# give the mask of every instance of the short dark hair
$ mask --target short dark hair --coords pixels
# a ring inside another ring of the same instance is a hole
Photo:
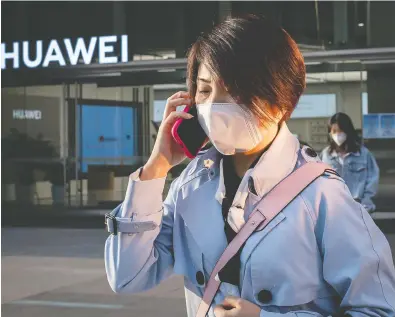
[[[339,112],[333,115],[329,121],[328,128],[328,132],[330,135],[331,129],[333,124],[337,124],[342,131],[347,135],[346,141],[339,147],[333,140],[329,135],[329,139],[330,149],[329,154],[338,149],[343,148],[347,152],[352,152],[354,153],[360,151],[361,143],[360,139],[351,119],[346,113]]]
[[[264,120],[272,117],[273,110],[280,110],[285,113],[284,120],[288,120],[305,88],[305,66],[303,57],[296,43],[285,30],[261,16],[249,15],[240,17],[232,17],[217,25],[210,33],[201,35],[191,48],[188,55],[188,65],[187,78],[189,93],[194,97],[196,93],[198,69],[202,62],[212,73],[215,80],[220,80],[232,97],[252,111],[259,119]],[[269,104],[268,108],[263,101]]]

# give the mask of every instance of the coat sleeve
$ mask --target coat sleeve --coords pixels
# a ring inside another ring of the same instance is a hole
[[[378,189],[379,179],[379,168],[373,155],[369,151],[367,154],[367,178],[363,196],[361,200],[361,204],[370,212],[374,210],[375,206],[372,199],[376,194]]]
[[[119,227],[128,228],[123,232],[119,232],[115,235],[111,234],[105,242],[105,266],[108,281],[113,291],[119,293],[127,293],[140,292],[154,287],[171,274],[174,262],[172,245],[173,215],[174,204],[173,195],[173,183],[165,202],[162,202],[162,194],[165,182],[165,178],[146,181],[139,181],[138,176],[139,170],[130,176],[129,182],[124,202],[113,211]]]
[[[317,241],[323,258],[323,275],[325,280],[334,288],[341,298],[341,315],[346,315],[357,317],[395,316],[395,271],[390,247],[386,238],[366,210],[353,200],[347,187],[342,181],[335,179],[329,179],[323,187],[322,194],[317,207],[318,211],[316,230]]]
[[[395,271],[390,246],[384,235],[373,221],[371,217],[363,207],[352,199],[348,189],[343,181],[336,179],[326,180],[312,207],[316,212],[316,231],[317,243],[323,259],[323,275],[326,282],[332,286],[339,296],[340,300],[340,310],[333,317],[347,316],[356,317],[395,317]],[[280,314],[262,310],[260,317],[325,317],[318,313],[309,311],[296,311]]]

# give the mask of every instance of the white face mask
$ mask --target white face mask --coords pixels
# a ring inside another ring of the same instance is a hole
[[[198,120],[200,124],[212,143],[218,151],[224,155],[232,155],[237,153],[250,151],[260,143],[263,138],[259,128],[259,121],[250,113],[237,104],[231,103],[215,103],[211,104],[197,104]]]
[[[339,133],[331,134],[331,136],[334,142],[339,146],[340,146],[346,141],[347,137],[348,136],[344,133],[343,132]]]

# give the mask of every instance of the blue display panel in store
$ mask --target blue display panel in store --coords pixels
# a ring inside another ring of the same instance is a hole
[[[380,139],[395,138],[395,113],[383,113],[379,114],[368,114],[363,116],[363,137],[366,139]]]
[[[136,109],[131,107],[123,106],[89,105],[80,105],[81,109],[81,141],[82,159],[81,172],[88,172],[88,165],[114,165],[129,164],[133,156],[137,155],[137,138]]]

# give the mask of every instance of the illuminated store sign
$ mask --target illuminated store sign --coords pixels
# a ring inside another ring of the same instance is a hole
[[[13,119],[20,120],[41,120],[42,118],[42,112],[39,110],[13,110]]]
[[[36,41],[35,45],[34,53],[30,54],[30,44],[28,41],[18,42],[14,42],[11,46],[1,42],[1,68],[6,70],[6,62],[11,63],[13,69],[18,69],[22,64],[29,68],[48,67],[50,63],[55,63],[59,66],[75,65],[80,61],[87,65],[91,64],[94,56],[98,56],[98,64],[109,64],[121,62],[128,62],[128,35],[115,36],[110,36],[92,37],[86,42],[83,38],[79,38],[72,43],[71,39],[66,38],[61,41],[55,40],[51,40],[48,46],[44,48],[43,41]],[[114,55],[116,45],[120,46],[120,59]]]

